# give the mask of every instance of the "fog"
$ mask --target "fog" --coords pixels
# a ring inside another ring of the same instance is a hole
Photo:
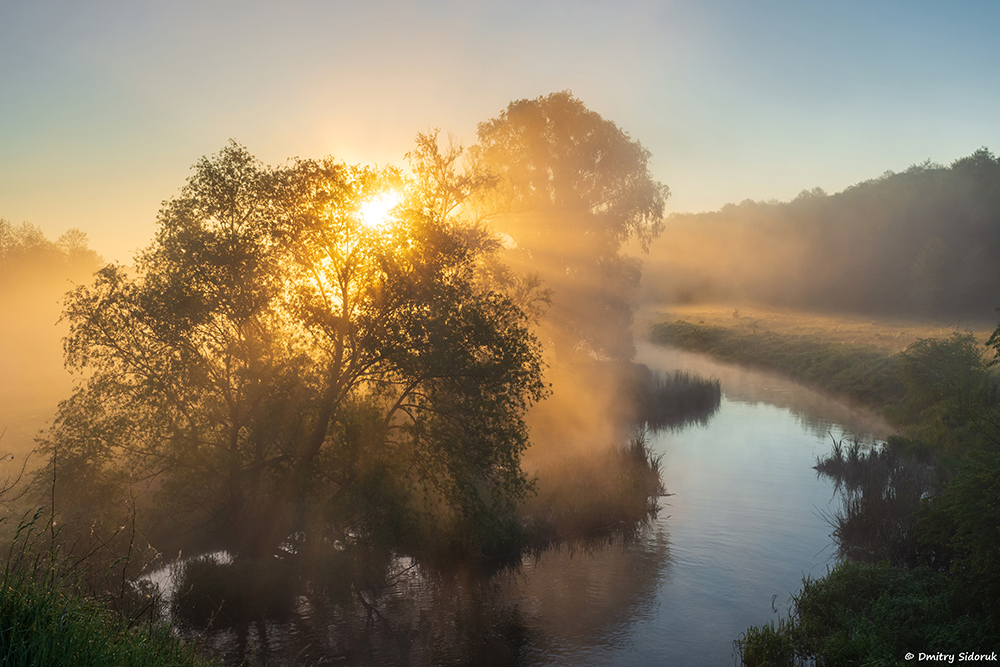
[[[16,225],[0,218],[0,379],[0,432],[4,432],[0,445],[0,453],[13,455],[14,459],[6,463],[8,470],[0,471],[0,477],[17,467],[34,447],[34,437],[51,420],[58,402],[68,396],[73,380],[63,366],[62,339],[69,327],[60,322],[64,294],[76,285],[90,280],[90,275],[100,263],[100,257],[88,247],[85,233],[72,229],[56,240],[47,239],[39,229],[27,223]]]
[[[635,429],[633,313],[641,292],[645,304],[726,300],[823,310],[932,318],[987,317],[997,280],[990,258],[1000,251],[1000,239],[986,221],[1000,210],[1000,195],[994,183],[1000,163],[985,149],[948,167],[922,165],[861,183],[835,195],[806,190],[793,202],[744,202],[713,213],[672,215],[661,234],[659,216],[669,190],[653,182],[620,180],[593,167],[594,145],[562,137],[564,142],[525,144],[522,136],[567,115],[589,130],[593,144],[620,153],[615,168],[644,173],[646,156],[611,124],[591,115],[571,96],[561,94],[512,104],[499,118],[483,124],[466,168],[486,168],[503,176],[496,186],[468,201],[492,233],[505,240],[497,260],[525,286],[522,303],[535,319],[532,326],[543,347],[549,396],[528,413],[532,444],[522,461],[529,473],[551,479],[610,464],[606,454],[624,443]],[[73,380],[63,368],[61,342],[68,324],[59,322],[64,292],[88,281],[101,260],[80,231],[72,230],[56,240],[46,239],[36,227],[0,220],[0,429],[5,429],[1,449],[21,461],[32,449],[34,436],[51,422],[57,403],[68,396]],[[832,402],[823,409],[864,431],[887,434],[888,425],[823,395],[788,392],[776,401]],[[724,377],[731,392],[739,393],[739,371],[674,354],[671,363],[705,376]],[[625,255],[626,242],[634,249],[651,243],[651,253],[641,259]],[[603,207],[612,191],[618,194],[617,214]]]
[[[995,259],[1000,253],[1000,236],[993,222],[1000,211],[1000,162],[988,149],[981,149],[947,167],[930,163],[912,166],[900,173],[889,172],[830,195],[819,189],[804,191],[791,202],[749,200],[708,213],[671,215],[662,236],[656,241],[644,268],[644,287],[650,299],[684,304],[711,301],[747,302],[813,310],[893,316],[991,319],[1000,273]]]

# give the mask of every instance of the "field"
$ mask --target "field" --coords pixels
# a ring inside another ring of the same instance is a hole
[[[648,335],[650,327],[654,324],[681,320],[701,326],[735,329],[748,333],[771,333],[778,336],[806,338],[822,343],[869,347],[886,354],[895,354],[920,339],[948,337],[955,331],[969,331],[984,343],[997,324],[985,315],[980,321],[923,322],[886,319],[875,320],[860,316],[820,314],[743,305],[700,304],[690,305],[646,306],[636,314],[637,334]]]

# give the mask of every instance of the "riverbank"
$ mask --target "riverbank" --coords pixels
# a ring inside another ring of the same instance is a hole
[[[865,451],[855,444],[819,461],[818,472],[834,479],[843,496],[843,508],[830,517],[841,561],[823,578],[806,578],[787,616],[774,623],[752,626],[734,643],[743,665],[795,665],[808,658],[819,664],[903,664],[906,653],[990,652],[1000,640],[994,599],[1000,591],[1000,515],[995,501],[1000,495],[1000,439],[996,377],[988,366],[990,330],[980,326],[901,325],[789,313],[760,318],[756,312],[718,309],[674,314],[652,326],[653,341],[705,353],[736,363],[773,370],[880,410],[906,435]]]
[[[933,364],[940,373],[961,376],[966,366],[978,364],[974,349],[987,341],[993,329],[981,322],[922,323],[896,320],[876,321],[860,317],[823,315],[754,308],[731,308],[724,306],[687,306],[668,310],[646,309],[640,316],[654,343],[707,354],[717,359],[754,368],[777,372],[804,384],[845,397],[859,405],[881,412],[909,435],[931,441],[940,440],[944,435],[933,421],[952,417],[930,410],[930,397],[919,396],[932,381],[918,366]],[[948,382],[966,381],[959,377],[949,377]]]
[[[769,332],[777,335],[808,338],[818,343],[854,345],[870,348],[888,354],[898,353],[919,339],[948,337],[953,331],[971,331],[979,340],[986,341],[995,326],[991,313],[985,313],[981,320],[921,321],[889,318],[876,320],[872,318],[847,314],[837,315],[744,305],[720,304],[662,306],[646,305],[636,315],[637,325],[644,330],[658,323],[684,321],[692,324],[751,332]]]

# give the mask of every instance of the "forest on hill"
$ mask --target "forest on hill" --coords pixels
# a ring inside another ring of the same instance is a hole
[[[649,298],[680,303],[713,302],[749,302],[802,309],[922,317],[991,317],[1000,280],[1000,161],[990,150],[983,148],[946,166],[928,162],[853,185],[831,196],[821,189],[805,190],[790,202],[746,200],[714,212],[672,214],[660,239],[654,244],[644,270],[644,287]]]

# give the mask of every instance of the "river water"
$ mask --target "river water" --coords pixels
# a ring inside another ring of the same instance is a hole
[[[876,418],[777,376],[721,364],[702,356],[641,343],[637,360],[663,372],[682,370],[721,379],[723,396],[719,409],[707,422],[651,435],[652,449],[661,456],[664,482],[670,496],[662,499],[659,515],[634,539],[613,538],[599,544],[565,545],[525,559],[520,567],[488,576],[472,573],[431,574],[400,560],[393,585],[379,595],[376,613],[352,612],[302,595],[280,619],[264,618],[196,634],[230,665],[246,660],[263,664],[505,665],[675,665],[692,667],[734,664],[733,640],[750,625],[763,623],[787,613],[791,594],[800,588],[803,576],[823,576],[835,560],[828,517],[840,503],[831,483],[813,471],[817,457],[830,451],[831,439],[856,433],[884,437],[888,427]]]

